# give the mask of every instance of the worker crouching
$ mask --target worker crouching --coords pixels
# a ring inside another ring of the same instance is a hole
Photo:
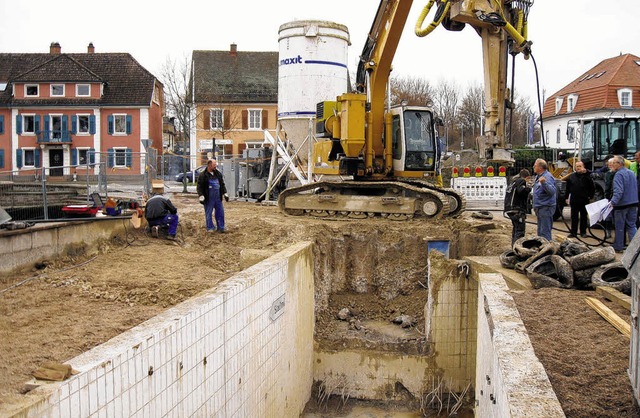
[[[145,217],[151,229],[155,226],[168,228],[167,239],[175,240],[179,219],[177,212],[177,208],[173,205],[171,201],[160,194],[156,194],[147,201],[145,209]]]

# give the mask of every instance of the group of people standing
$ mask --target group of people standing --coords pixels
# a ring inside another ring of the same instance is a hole
[[[197,192],[199,202],[204,205],[205,219],[205,223],[207,232],[214,232],[225,233],[225,222],[224,209],[222,201],[223,199],[228,202],[229,198],[222,173],[217,168],[217,162],[214,158],[207,161],[207,168],[199,176],[197,180]],[[179,217],[176,208],[169,199],[160,194],[156,194],[149,199],[146,205],[145,214],[149,227],[161,226],[167,228],[167,239],[175,240],[179,221]]]
[[[615,226],[615,236],[613,247],[618,252],[624,252],[626,237],[630,243],[637,231],[640,186],[640,151],[635,154],[635,161],[627,169],[623,156],[611,156],[607,162],[608,171],[605,176],[605,195],[613,210],[613,222]],[[557,206],[557,193],[555,179],[549,171],[545,159],[536,159],[533,169],[535,174],[532,189],[527,185],[531,174],[524,168],[513,182],[516,206],[507,213],[513,224],[512,242],[525,235],[527,201],[529,193],[533,192],[533,209],[537,219],[537,235],[551,241],[554,214]],[[566,180],[566,194],[571,210],[571,225],[568,237],[586,237],[589,221],[586,206],[595,195],[595,185],[590,173],[581,161],[577,161],[574,166],[575,170]]]

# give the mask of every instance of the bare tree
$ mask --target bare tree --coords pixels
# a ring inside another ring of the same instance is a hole
[[[434,108],[437,114],[444,122],[446,146],[449,150],[449,144],[453,143],[453,139],[460,139],[460,124],[457,120],[457,111],[459,104],[459,89],[455,82],[447,81],[441,79],[438,83],[434,90],[433,101]]]
[[[484,104],[484,90],[481,84],[474,83],[474,84],[469,85],[462,100],[458,110],[458,119],[468,137],[473,139],[467,143],[475,144],[475,137],[484,134],[481,132]]]
[[[507,141],[511,142],[513,146],[522,146],[527,144],[528,131],[530,120],[530,114],[534,113],[528,98],[520,97],[516,94],[514,98],[514,109],[512,109],[512,115],[508,115],[506,119],[507,127]]]
[[[405,77],[399,76],[390,78],[391,103],[399,103],[402,101],[406,101],[408,105],[425,106],[431,106],[432,104],[433,89],[427,80],[421,78],[408,76]]]

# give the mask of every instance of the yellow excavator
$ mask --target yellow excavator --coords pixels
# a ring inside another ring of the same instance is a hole
[[[452,189],[438,187],[427,179],[436,177],[440,153],[434,112],[431,108],[401,105],[391,106],[388,102],[388,85],[393,58],[412,6],[413,0],[382,0],[364,46],[357,72],[356,91],[339,95],[336,100],[318,103],[316,115],[316,134],[321,140],[314,144],[311,163],[314,175],[349,176],[354,180],[321,181],[287,189],[278,196],[280,210],[291,215],[362,218],[380,216],[398,220],[419,217],[455,216],[464,210],[465,203],[462,195]],[[528,58],[531,43],[526,40],[528,10],[534,0],[429,0],[417,21],[415,31],[418,36],[426,36],[439,25],[454,31],[462,30],[467,24],[474,28],[482,40],[484,62],[485,106],[485,129],[478,141],[481,156],[489,161],[509,161],[511,157],[505,146],[504,114],[507,101],[507,54],[524,53]],[[424,21],[436,4],[434,20],[424,28]]]

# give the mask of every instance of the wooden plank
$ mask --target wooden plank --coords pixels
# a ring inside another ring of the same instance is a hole
[[[597,286],[595,291],[606,299],[613,302],[626,309],[630,311],[631,309],[631,297],[611,287],[607,286]]]
[[[596,299],[591,297],[584,298],[588,304],[599,314],[619,331],[629,339],[631,335],[630,325],[607,307],[600,301]]]

